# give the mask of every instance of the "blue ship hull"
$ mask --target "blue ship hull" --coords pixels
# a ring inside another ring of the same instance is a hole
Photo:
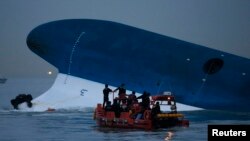
[[[127,89],[139,92],[148,91],[153,95],[159,92],[170,91],[175,95],[177,102],[207,109],[250,112],[250,60],[242,57],[216,50],[206,47],[165,36],[133,27],[118,23],[107,21],[84,19],[73,19],[71,20],[63,20],[47,23],[39,26],[32,30],[27,38],[27,44],[30,49],[39,56],[53,65],[62,73],[102,83],[108,83],[109,85],[118,86],[122,83],[125,83]]]

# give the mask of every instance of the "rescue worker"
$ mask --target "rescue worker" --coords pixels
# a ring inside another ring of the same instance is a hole
[[[119,90],[118,93],[118,97],[121,99],[125,99],[126,97],[126,93],[125,84],[123,83],[117,88],[112,92],[117,92],[115,91]]]
[[[106,106],[109,100],[109,93],[113,91],[109,88],[108,89],[108,84],[105,84],[105,88],[103,90],[103,97],[104,95],[103,104],[103,109],[105,106],[105,104]]]
[[[160,113],[161,113],[159,102],[155,102],[157,103],[153,106],[151,114],[152,113],[154,115],[156,115]]]
[[[117,100],[118,99],[114,99],[114,104],[113,102],[112,109],[113,109],[115,113],[115,117],[118,118],[120,117],[121,109],[120,105]]]
[[[136,98],[137,99],[142,99],[142,106],[146,109],[150,109],[150,100],[149,96],[150,98],[150,93],[149,93],[145,91],[144,91],[142,95]]]
[[[128,100],[127,103],[128,107],[131,107],[133,103],[137,102],[136,101],[136,98],[135,91],[132,91],[132,94],[126,95],[128,96]]]
[[[154,104],[152,110],[151,110],[152,124],[155,128],[158,128],[159,127],[158,123],[157,114],[161,113],[159,102],[156,102],[155,106]]]

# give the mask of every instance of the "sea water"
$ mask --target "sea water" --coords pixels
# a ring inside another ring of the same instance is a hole
[[[239,113],[215,111],[202,110],[200,111],[187,111],[183,113],[188,120],[190,120],[190,127],[175,127],[164,129],[159,129],[150,131],[130,129],[117,129],[98,127],[93,119],[93,109],[79,109],[77,110],[62,110],[51,112],[22,112],[10,110],[0,110],[0,141],[136,141],[140,140],[147,141],[164,141],[168,132],[174,133],[173,134],[171,141],[207,141],[207,126],[210,124],[250,124],[250,113]]]

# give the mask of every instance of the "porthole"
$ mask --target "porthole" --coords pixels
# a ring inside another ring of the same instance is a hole
[[[203,66],[203,71],[207,74],[214,74],[221,70],[223,66],[224,62],[222,59],[216,58],[215,58],[208,60]]]

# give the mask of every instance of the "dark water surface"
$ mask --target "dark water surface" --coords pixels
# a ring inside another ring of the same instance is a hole
[[[93,110],[87,110],[83,111],[75,110],[65,110],[53,112],[23,112],[3,110],[0,113],[0,141],[133,141],[137,140],[150,141],[164,141],[167,132],[170,131],[174,134],[171,140],[174,141],[207,141],[207,125],[212,124],[250,124],[250,113],[236,113],[216,111],[193,111],[183,112],[186,118],[190,120],[190,126],[186,128],[187,127],[176,127],[165,129],[160,129],[152,131],[137,130],[123,129],[118,129],[102,128],[98,127],[93,119]]]

